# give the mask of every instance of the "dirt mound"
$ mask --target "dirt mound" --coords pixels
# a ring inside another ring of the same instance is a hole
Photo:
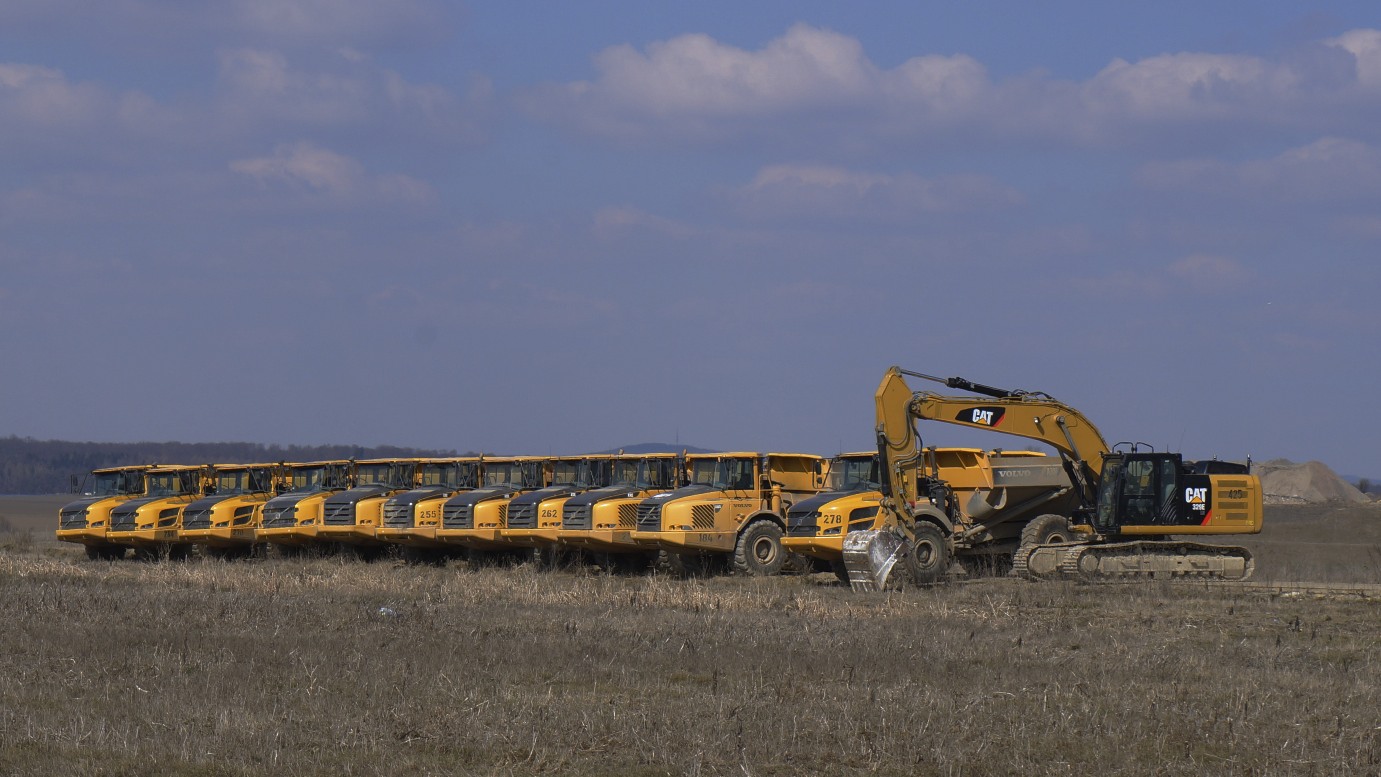
[[[1300,504],[1334,502],[1366,503],[1371,501],[1369,497],[1334,473],[1326,464],[1316,461],[1298,464],[1285,459],[1275,459],[1266,462],[1253,464],[1253,472],[1260,477],[1263,488],[1264,502],[1272,504]]]

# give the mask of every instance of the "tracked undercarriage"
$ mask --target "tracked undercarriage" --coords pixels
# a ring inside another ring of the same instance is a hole
[[[1084,582],[1109,582],[1143,579],[1182,579],[1191,578],[1241,582],[1251,576],[1254,568],[1253,556],[1246,548],[1179,541],[1094,542],[1056,543],[1021,547],[1013,558],[1013,575],[1032,580],[1074,580]]]

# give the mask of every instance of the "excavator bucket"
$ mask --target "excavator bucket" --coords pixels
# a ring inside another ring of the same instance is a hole
[[[898,562],[902,560],[911,549],[905,538],[896,532],[884,529],[849,532],[845,537],[843,547],[843,560],[852,590],[862,592],[882,590]]]

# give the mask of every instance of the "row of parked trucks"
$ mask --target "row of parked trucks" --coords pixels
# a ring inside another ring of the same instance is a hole
[[[60,509],[58,539],[82,544],[91,559],[180,558],[193,552],[216,557],[247,556],[274,547],[287,556],[316,549],[347,549],[367,559],[395,549],[411,560],[516,554],[551,563],[576,552],[609,569],[636,571],[661,560],[671,571],[685,573],[727,569],[750,575],[777,574],[793,555],[846,578],[842,562],[844,538],[849,532],[881,528],[878,453],[846,453],[831,458],[799,453],[728,452],[581,455],[556,457],[482,456],[186,466],[142,465],[93,470],[80,498]],[[1070,482],[1058,459],[1036,452],[930,447],[920,463],[924,477],[944,485],[929,496],[961,519],[963,537],[955,547],[959,557],[1012,556],[1031,517],[1054,509],[1071,494]]]

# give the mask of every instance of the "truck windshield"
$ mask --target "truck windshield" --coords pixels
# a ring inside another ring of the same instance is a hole
[[[220,496],[265,492],[269,490],[269,479],[267,471],[261,470],[229,470],[217,472],[216,476],[215,493]]]
[[[475,472],[475,462],[442,462],[424,464],[421,473],[421,486],[441,486],[459,488],[473,487]]]
[[[554,464],[552,480],[552,485],[571,485],[578,482],[580,471],[580,467],[583,462],[573,461],[558,461]]]
[[[388,463],[357,464],[357,474],[356,481],[357,485],[379,485],[393,487],[406,487],[411,485],[407,472],[412,465]]]
[[[524,471],[524,462],[491,462],[486,464],[484,482],[485,486],[511,485],[517,487],[525,486]]]
[[[611,473],[613,462],[607,459],[593,459],[580,462],[575,482],[576,486],[582,488],[596,488],[608,485],[611,481]]]
[[[637,462],[636,473],[631,484],[643,489],[671,488],[679,484],[674,474],[678,464],[674,459],[660,458],[658,459],[644,459]]]
[[[340,464],[314,467],[294,468],[291,473],[291,482],[287,492],[296,493],[303,493],[343,487],[344,483],[343,473]]]
[[[86,495],[102,497],[109,496],[134,494],[142,492],[142,478],[138,472],[103,472],[90,474],[82,491]]]
[[[705,485],[718,489],[748,490],[752,488],[753,474],[753,461],[749,459],[739,459],[715,459],[695,461],[692,466],[691,483]]]
[[[147,496],[163,497],[189,495],[196,492],[196,474],[192,472],[174,472],[168,473],[149,474],[147,481]]]
[[[876,490],[880,488],[880,479],[877,458],[871,457],[866,459],[835,459],[830,468],[828,491]]]

